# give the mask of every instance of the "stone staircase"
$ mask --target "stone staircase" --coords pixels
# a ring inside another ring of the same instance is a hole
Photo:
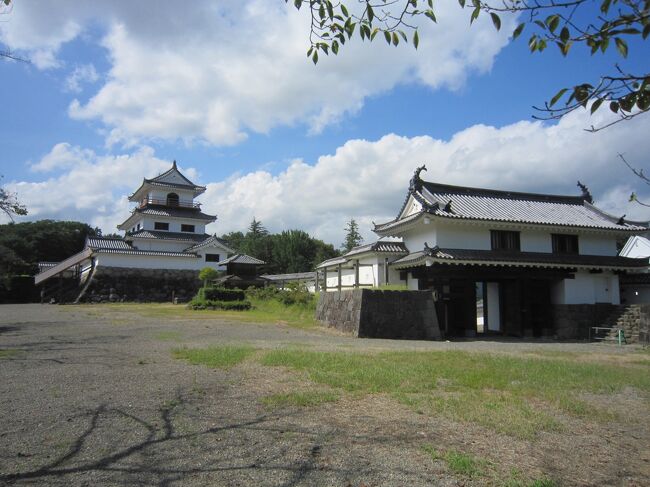
[[[623,305],[617,307],[608,317],[601,326],[611,328],[622,329],[625,335],[626,343],[637,343],[639,340],[639,332],[641,320],[641,309],[639,305]],[[612,341],[616,342],[618,338],[617,330],[612,330],[606,336],[605,341]]]

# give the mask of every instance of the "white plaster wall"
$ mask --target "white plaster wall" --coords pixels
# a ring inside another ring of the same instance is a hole
[[[163,241],[140,239],[133,239],[133,246],[140,250],[146,250],[169,251],[179,252],[191,246],[193,244],[190,242],[185,242]]]
[[[136,255],[114,254],[97,254],[97,261],[100,266],[135,268],[160,269],[176,269],[199,270],[205,266],[199,259],[195,259],[176,257],[165,257]]]
[[[616,237],[614,236],[587,235],[579,235],[579,253],[583,255],[598,255],[617,256]]]
[[[407,287],[410,290],[419,290],[419,284],[418,279],[412,277],[411,273],[409,272],[408,276],[408,280]]]
[[[552,240],[550,232],[534,231],[522,231],[520,234],[520,241],[521,251],[526,252],[531,252],[552,253]]]
[[[591,274],[586,271],[580,271],[575,274],[575,279],[565,279],[553,287],[552,292],[552,299],[554,304],[588,304],[603,303],[620,304],[619,285],[618,276],[610,272],[598,274]]]
[[[431,247],[436,246],[436,228],[433,223],[426,225],[423,224],[406,232],[402,236],[405,244],[410,252],[414,252],[421,251],[424,247],[425,242]]]
[[[491,246],[490,233],[489,228],[481,226],[436,222],[437,232],[437,245],[443,248],[452,248],[478,250],[490,250]]]
[[[204,234],[205,232],[205,224],[197,222],[193,220],[174,219],[165,217],[149,216],[149,215],[142,219],[143,228],[147,230],[155,230],[155,222],[169,223],[169,232]],[[181,224],[189,224],[195,226],[195,232],[181,232]]]
[[[179,189],[170,190],[154,189],[149,190],[149,198],[161,200],[166,200],[168,193],[174,193],[178,194],[180,202],[184,202],[189,203],[193,202],[193,192]]]
[[[376,266],[372,267],[359,267],[359,286],[377,286],[377,282],[375,278]],[[341,271],[341,286],[354,286],[355,282],[355,269],[343,268]],[[336,268],[333,269],[329,269],[327,273],[327,286],[328,290],[335,290],[330,288],[338,288],[338,274]]]

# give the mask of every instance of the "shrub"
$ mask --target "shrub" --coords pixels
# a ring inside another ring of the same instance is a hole
[[[208,287],[204,288],[201,288],[198,293],[198,297],[205,300],[222,301],[242,301],[246,299],[244,291],[237,289],[231,289],[220,287]]]
[[[316,300],[314,295],[307,290],[306,286],[296,283],[288,283],[287,289],[281,290],[272,286],[261,288],[250,288],[246,290],[246,295],[249,299],[262,301],[275,300],[286,306],[297,305],[303,307],[315,307]]]
[[[252,306],[250,301],[246,300],[234,301],[212,300],[208,299],[202,299],[195,297],[190,302],[188,306],[192,309],[197,310],[207,309],[216,310],[225,310],[242,311],[251,309]]]

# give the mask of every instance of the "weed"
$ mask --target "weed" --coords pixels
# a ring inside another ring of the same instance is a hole
[[[253,348],[249,346],[220,346],[201,349],[195,349],[181,348],[173,351],[174,357],[186,360],[194,365],[203,365],[214,368],[228,369],[242,362],[254,352]]]
[[[263,398],[261,403],[270,408],[289,406],[306,407],[316,406],[324,403],[337,401],[339,397],[337,394],[331,392],[319,391],[306,391],[302,392],[298,392],[274,394]]]
[[[7,359],[11,357],[16,355],[19,351],[15,349],[0,349],[0,359]]]
[[[454,450],[450,450],[444,453],[438,451],[429,445],[423,445],[423,450],[428,453],[433,460],[440,460],[444,461],[449,469],[456,474],[472,478],[480,477],[485,475],[485,471],[484,467],[490,463],[485,460],[480,460],[468,454]]]
[[[176,331],[161,331],[154,334],[154,338],[158,340],[165,341],[173,341],[177,342],[181,341],[182,336],[180,332]]]

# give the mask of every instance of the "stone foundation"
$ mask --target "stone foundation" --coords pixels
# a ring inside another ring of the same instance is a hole
[[[560,339],[576,339],[585,340],[589,338],[589,328],[596,326],[604,326],[611,314],[616,312],[619,306],[610,304],[586,304],[564,305],[556,304],[552,305],[551,312],[552,321],[555,325],[555,338]]]
[[[190,270],[176,270],[106,267],[98,266],[95,270],[87,289],[79,302],[89,302],[93,303],[106,302],[171,302],[175,298],[180,302],[187,302],[194,296],[203,283],[198,278],[198,271]]]
[[[646,345],[650,345],[650,304],[642,304],[638,305],[641,311],[640,315],[639,330],[639,343]]]
[[[359,337],[399,339],[439,339],[441,337],[431,292],[425,291],[386,291],[366,289],[358,289],[321,293],[316,312],[316,319],[332,327]]]

